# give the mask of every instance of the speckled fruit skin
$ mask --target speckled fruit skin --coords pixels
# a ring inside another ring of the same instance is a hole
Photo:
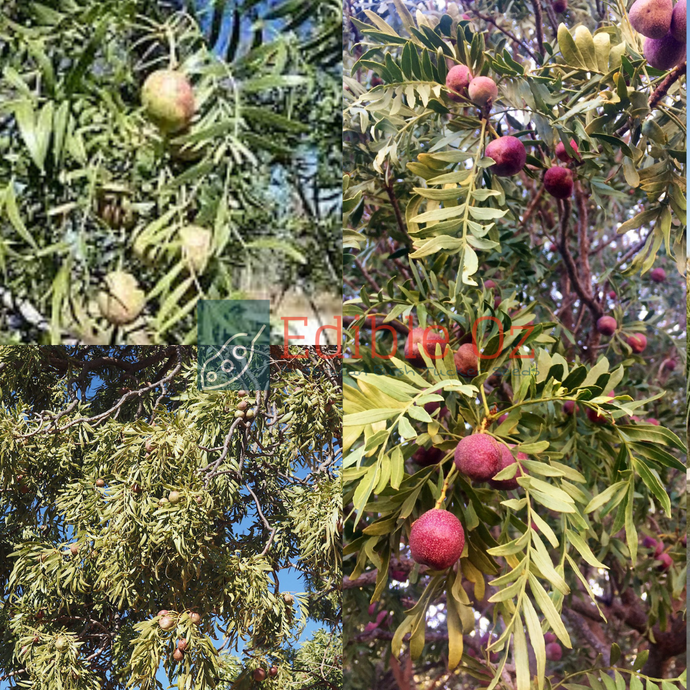
[[[560,166],[553,166],[547,170],[544,176],[544,187],[549,194],[559,199],[565,199],[571,197],[573,190],[573,178],[570,170]]]
[[[523,476],[522,470],[519,466],[516,474],[512,479],[506,480],[497,480],[491,479],[489,483],[491,487],[500,490],[513,490],[519,487],[517,478]],[[509,448],[502,444],[500,444],[501,453],[497,473],[501,471],[510,465],[515,464],[516,460]],[[521,460],[526,460],[529,458],[526,454],[519,452],[517,457]]]
[[[634,353],[639,354],[643,352],[647,344],[647,340],[644,334],[637,333],[632,335],[627,338],[627,343],[631,348]]]
[[[445,351],[445,346],[448,342],[448,338],[442,331],[434,330],[430,327],[425,328],[419,327],[415,327],[409,333],[405,345],[404,354],[409,363],[416,367],[425,368],[426,364],[420,352],[420,347],[424,344],[425,349],[431,360],[435,359],[436,344],[441,345],[442,352]]]
[[[518,138],[511,136],[503,136],[494,140],[487,145],[485,152],[486,156],[491,158],[495,161],[495,165],[491,166],[490,170],[495,174],[499,176],[512,176],[518,174],[524,166],[526,161],[526,151],[524,145]]]
[[[559,142],[555,148],[555,154],[558,159],[563,162],[570,162],[574,160],[573,158],[569,156],[566,150],[563,142]],[[578,146],[575,140],[571,138],[570,145],[574,152],[579,154]]]
[[[657,283],[661,283],[665,282],[666,278],[666,271],[662,268],[655,268],[650,271],[650,278],[653,282]]]
[[[562,647],[556,642],[547,644],[545,649],[546,655],[547,660],[554,661],[559,661],[562,657]]]
[[[481,482],[490,480],[498,471],[501,451],[499,445],[492,437],[485,434],[477,433],[462,438],[455,449],[454,461],[458,470],[475,481]]]
[[[446,76],[446,86],[449,90],[448,96],[450,100],[457,102],[464,101],[461,95],[465,95],[467,87],[472,79],[472,75],[469,69],[466,65],[456,65],[449,70]]]
[[[598,319],[596,324],[598,332],[603,335],[610,336],[616,331],[617,327],[617,322],[613,317],[609,316],[603,316]]]
[[[686,58],[686,43],[678,41],[669,33],[662,38],[658,39],[647,38],[644,44],[643,54],[646,60],[654,68],[662,70],[670,70]]]
[[[190,83],[184,75],[173,70],[160,70],[151,74],[144,83],[141,95],[142,103],[149,118],[165,133],[172,134],[179,132],[188,127],[195,113],[196,107],[194,93]]]
[[[422,446],[420,446],[411,457],[414,462],[423,467],[427,467],[438,464],[443,458],[445,454],[443,451],[433,446],[427,449]]]
[[[567,0],[554,0],[552,4],[553,9],[557,13],[562,13],[566,11],[568,7]]]
[[[474,78],[470,83],[468,87],[468,94],[471,101],[480,107],[494,101],[498,95],[498,89],[494,80],[489,77],[480,76]]]
[[[457,372],[466,377],[473,377],[477,375],[478,369],[478,357],[475,351],[475,346],[471,343],[464,343],[454,354],[454,361]]]
[[[671,28],[670,27],[671,34],[676,41],[682,42],[686,42],[686,0],[679,0],[673,9],[672,15]]]
[[[464,547],[465,537],[463,528],[458,518],[447,510],[433,509],[423,514],[412,525],[409,540],[410,549],[413,560],[417,563],[426,565],[436,570],[443,570],[453,565],[460,557]]]
[[[648,38],[657,39],[663,38],[667,33],[671,26],[673,7],[672,0],[636,0],[629,10],[629,17],[631,26],[639,33]]]

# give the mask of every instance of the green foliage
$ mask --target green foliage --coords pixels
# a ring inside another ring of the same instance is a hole
[[[308,616],[336,634],[338,597],[333,588],[341,573],[339,552],[341,493],[336,463],[339,451],[335,439],[340,422],[336,364],[311,352],[306,360],[274,360],[269,393],[256,394],[257,417],[238,426],[233,413],[240,399],[236,391],[204,393],[196,388],[195,350],[177,346],[148,348],[5,347],[0,352],[0,479],[3,522],[0,535],[2,585],[0,676],[16,685],[46,690],[100,688],[157,688],[159,668],[176,686],[205,690],[252,667],[257,659],[280,666],[280,676],[267,687],[293,687],[302,676],[304,647],[295,648]],[[287,406],[300,386],[310,386],[316,409],[330,399],[335,403],[306,436],[289,421]],[[302,572],[305,592],[285,592],[281,586],[287,568]],[[241,667],[218,648],[244,647]],[[334,670],[313,674],[314,687],[325,687]],[[182,660],[172,659],[179,638],[188,641]]]
[[[623,6],[577,3],[559,27],[547,3],[509,3],[482,3],[425,12],[399,0],[385,17],[353,2],[345,84],[345,239],[349,292],[344,311],[349,322],[344,417],[345,613],[347,688],[400,688],[413,677],[420,687],[436,687],[451,677],[462,687],[550,688],[625,687],[631,659],[637,659],[630,687],[651,676],[684,685],[685,585],[686,578],[683,441],[683,373],[663,368],[665,359],[685,362],[683,286],[676,273],[685,269],[685,83],[680,68],[670,75],[647,66]],[[412,562],[407,545],[412,521],[435,506],[451,510],[464,524],[466,547],[456,567],[440,573]],[[505,491],[474,483],[456,470],[452,454],[461,437],[484,432],[523,456],[495,476],[499,481],[517,477],[517,490]],[[466,98],[453,102],[445,85],[446,72],[457,63],[498,82],[499,96],[489,107],[477,108]],[[520,138],[527,150],[527,164],[517,176],[498,176],[484,150],[489,141],[506,134]],[[450,348],[425,355],[426,369],[404,361],[403,340],[415,326],[445,327]],[[572,200],[556,200],[542,189],[543,171],[554,165],[568,166],[576,180]],[[477,376],[459,376],[452,353],[472,342],[479,357]],[[423,468],[413,457],[420,447],[441,449],[441,463]],[[597,319],[608,312],[618,321],[616,332],[605,340],[596,329]],[[549,660],[543,636],[553,632],[564,652],[562,660]],[[627,337],[646,332],[650,342],[642,354],[633,354]],[[658,537],[670,567],[666,570],[643,538]],[[662,264],[673,275],[657,287],[647,273]],[[554,155],[560,141],[574,160],[563,164]],[[392,617],[381,622],[366,607],[375,603]],[[597,625],[608,644],[593,636],[587,624]],[[575,402],[575,414],[564,414],[564,402]],[[637,621],[620,613],[635,609]]]
[[[0,20],[0,39],[6,47],[0,80],[0,253],[4,275],[2,301],[14,320],[5,330],[5,339],[16,330],[18,339],[61,343],[66,337],[100,345],[116,340],[136,344],[195,341],[195,308],[199,299],[238,298],[265,282],[277,289],[299,274],[309,289],[330,290],[340,283],[336,226],[337,202],[324,203],[329,189],[338,185],[340,161],[329,132],[335,109],[340,110],[334,65],[326,72],[309,42],[335,26],[334,6],[315,15],[313,24],[298,37],[289,26],[269,39],[259,30],[251,45],[224,57],[217,55],[190,14],[165,10],[162,3],[141,0],[124,2],[61,2],[52,7],[34,1],[9,7]],[[170,138],[145,118],[140,99],[141,84],[152,71],[164,68],[179,69],[194,87],[198,112],[189,129]],[[145,314],[117,333],[101,317],[94,302],[105,273],[123,269],[135,276],[146,295]],[[179,232],[191,223],[213,231],[209,261],[194,272],[184,260]]]

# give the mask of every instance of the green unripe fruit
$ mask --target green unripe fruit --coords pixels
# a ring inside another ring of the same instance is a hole
[[[170,134],[180,132],[188,127],[195,113],[196,107],[193,89],[184,75],[173,70],[160,70],[149,75],[143,86],[141,95],[142,103],[149,118],[165,133]]]
[[[182,228],[179,232],[183,259],[188,267],[196,274],[201,274],[205,269],[212,252],[212,234],[210,230],[202,227],[192,225]]]
[[[98,294],[97,301],[100,312],[111,324],[119,326],[128,324],[135,320],[143,311],[145,304],[145,294],[139,287],[136,278],[127,272],[121,271],[115,271],[105,276],[105,289]]]
[[[55,647],[58,652],[62,653],[68,650],[69,644],[68,640],[63,636],[61,636],[56,639],[55,643]]]
[[[256,414],[254,409],[248,409],[246,413],[246,418],[248,419],[252,419],[255,417],[255,413]]]
[[[234,417],[237,419],[240,419],[245,417],[245,412],[242,410],[238,410],[234,413]]]

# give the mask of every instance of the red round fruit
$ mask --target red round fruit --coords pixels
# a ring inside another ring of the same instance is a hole
[[[419,446],[411,458],[414,462],[423,467],[427,467],[438,464],[444,458],[445,452],[433,446],[427,449],[422,446]]]
[[[662,268],[655,268],[650,271],[650,278],[653,282],[657,283],[661,283],[665,282],[666,278],[666,271]]]
[[[266,679],[267,675],[266,671],[262,668],[258,668],[254,670],[253,675],[254,680],[260,682],[264,681]]]
[[[188,646],[188,642],[187,642],[186,638],[182,638],[177,641],[177,649],[182,650],[180,651],[185,652]]]
[[[498,470],[501,452],[499,445],[491,436],[481,433],[475,433],[461,439],[456,447],[454,455],[454,461],[458,470],[475,481],[487,481],[493,477]]]
[[[160,70],[151,74],[144,83],[141,95],[142,102],[149,118],[164,132],[170,134],[180,132],[188,127],[195,113],[196,107],[193,89],[186,77],[182,74],[173,70]]]
[[[498,97],[498,89],[494,80],[489,77],[482,76],[478,76],[471,81],[467,89],[470,100],[475,104],[482,107],[493,102]]]
[[[617,297],[617,293],[613,290],[610,290],[608,293],[608,297],[613,300],[614,299]]]
[[[574,401],[569,400],[564,402],[563,406],[563,410],[564,414],[568,415],[572,415],[574,413],[576,404],[575,401]]]
[[[553,10],[557,13],[563,13],[567,10],[568,6],[567,0],[553,0],[552,5]]]
[[[546,656],[547,660],[554,661],[559,661],[562,657],[562,649],[560,644],[554,642],[546,645]]]
[[[500,480],[490,479],[489,483],[491,487],[500,490],[513,490],[519,488],[517,478],[523,476],[523,471],[519,466],[516,473],[513,478],[505,480]],[[509,466],[516,463],[515,457],[507,446],[500,444],[501,454],[497,473]],[[528,456],[520,451],[517,457],[521,460],[528,460]]]
[[[492,290],[497,287],[496,283],[492,280],[488,280],[484,283],[484,287],[488,290]]]
[[[407,573],[405,571],[395,570],[391,570],[390,573],[392,579],[399,582],[403,582],[407,581],[408,577]]]
[[[435,330],[431,327],[424,328],[420,327],[414,327],[408,334],[404,350],[404,355],[409,362],[414,366],[420,368],[427,367],[420,351],[422,346],[432,361],[436,359],[435,353],[437,344],[441,346],[441,351],[444,352],[445,348],[448,344],[448,337],[447,332],[439,331]]]
[[[660,426],[660,422],[656,419],[650,417],[645,420],[648,424],[651,424],[656,426]]]
[[[544,187],[549,194],[559,199],[564,199],[568,198],[572,195],[574,184],[572,174],[569,169],[559,166],[553,166],[547,170],[544,176]]]
[[[270,677],[276,677],[278,674],[278,668],[274,666],[273,666],[269,669],[269,673],[268,671]]]
[[[195,625],[198,625],[201,621],[202,618],[200,614],[196,612],[191,612],[190,614],[190,618],[191,622]]]
[[[454,361],[457,372],[466,377],[473,377],[477,375],[478,371],[478,356],[475,347],[473,343],[464,343],[454,354]]]
[[[662,369],[668,371],[674,371],[676,367],[676,361],[671,358],[667,358],[669,359],[665,359],[662,363]]]
[[[670,569],[673,565],[673,561],[670,555],[666,553],[662,553],[655,559],[660,561],[662,563],[656,568],[661,571],[666,571]]]
[[[556,642],[557,638],[555,634],[551,632],[546,632],[544,635],[544,640],[546,644],[550,644]]]
[[[449,91],[448,97],[451,101],[460,102],[464,99],[460,96],[465,95],[467,87],[472,79],[472,75],[468,67],[464,65],[456,65],[448,71],[446,78],[446,86]]]
[[[453,565],[461,556],[465,541],[464,530],[458,518],[448,511],[439,509],[432,509],[421,515],[412,525],[409,540],[410,549],[413,560],[417,563],[426,565],[436,570],[443,570]]]
[[[647,340],[645,335],[640,333],[636,333],[628,337],[627,343],[631,348],[634,353],[639,354],[645,350],[647,344]]]
[[[598,319],[596,324],[598,332],[603,335],[610,336],[614,334],[617,329],[617,322],[613,317],[609,316],[603,316]]]
[[[175,661],[182,661],[184,658],[184,652],[178,648],[173,653],[173,657]]]
[[[105,486],[105,482],[102,478],[98,478],[95,483],[95,484],[98,488],[102,488]]]
[[[586,414],[590,421],[598,425],[603,425],[609,421],[606,415],[600,414],[593,409],[588,407],[586,410]],[[611,390],[607,395],[608,399],[613,399],[615,396],[615,391]]]
[[[558,159],[563,162],[570,162],[574,160],[568,153],[566,150],[565,145],[561,140],[555,147],[555,154]],[[579,155],[579,151],[577,143],[574,139],[571,139],[569,143],[574,152]]]
[[[492,173],[498,176],[512,176],[518,174],[524,166],[526,161],[526,151],[524,145],[518,138],[511,136],[503,136],[494,140],[487,145],[485,151],[486,156],[493,159],[495,163],[490,169]]]

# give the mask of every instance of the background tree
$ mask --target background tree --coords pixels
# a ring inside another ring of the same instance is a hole
[[[196,387],[195,350],[177,346],[139,348],[5,346],[0,352],[1,425],[0,460],[2,523],[0,530],[2,601],[0,612],[0,678],[12,687],[73,690],[163,687],[158,670],[178,688],[255,688],[265,673],[267,688],[335,688],[340,681],[339,601],[341,484],[337,475],[340,389],[338,362],[309,351],[306,359],[289,359],[277,350],[271,364],[271,388],[267,393],[201,392]],[[310,639],[295,644],[308,618],[320,624]],[[303,592],[289,591],[284,582],[292,572],[298,572]]]
[[[294,9],[275,3],[259,5],[245,14],[242,4],[217,19],[211,3],[187,6],[143,0],[128,2],[11,2],[0,17],[0,42],[2,67],[0,125],[0,240],[3,254],[2,337],[59,344],[65,338],[96,344],[125,341],[134,344],[195,341],[195,306],[199,299],[239,298],[260,286],[280,292],[297,273],[308,293],[340,291],[338,204],[329,191],[341,167],[328,121],[338,104],[333,84],[340,67],[330,62],[328,42],[313,45],[335,31],[336,5],[316,2],[308,23],[294,16]],[[141,88],[153,71],[169,68],[184,75],[192,87],[196,108],[190,126],[171,132],[152,122],[142,104]],[[105,290],[129,307],[124,318],[116,319],[97,304],[97,295]],[[130,274],[126,280],[105,278],[117,270]],[[307,185],[304,201],[297,198]],[[223,28],[222,51],[218,33]]]
[[[685,357],[685,228],[685,51],[670,56],[663,70],[619,2],[409,3],[397,0],[393,4],[346,3],[345,99],[346,323],[350,325],[345,380],[345,675],[347,688],[535,687],[641,688],[649,677],[685,680],[685,467],[681,464]],[[426,326],[446,328],[445,343],[418,354],[412,347]],[[434,507],[445,512],[414,522]]]

